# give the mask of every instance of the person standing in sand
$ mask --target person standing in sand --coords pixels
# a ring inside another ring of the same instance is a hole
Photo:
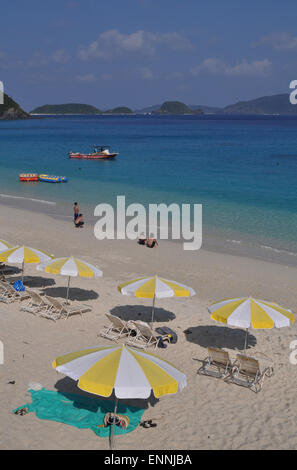
[[[74,213],[74,223],[76,223],[76,219],[78,218],[79,214],[79,210],[78,203],[76,202],[74,202],[74,209],[73,207]]]

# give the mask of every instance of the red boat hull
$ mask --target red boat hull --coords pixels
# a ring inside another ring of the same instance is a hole
[[[19,176],[19,180],[23,182],[30,182],[34,181],[34,182],[39,180],[39,176],[36,174],[20,174]]]
[[[69,153],[69,158],[82,159],[100,160],[101,159],[110,159],[115,157],[119,154],[118,153],[106,154],[97,154],[99,155],[89,154],[71,153]]]

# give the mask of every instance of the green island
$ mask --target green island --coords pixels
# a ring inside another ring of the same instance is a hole
[[[105,111],[104,114],[133,114],[133,110],[128,107],[122,106],[120,106],[113,109]]]
[[[66,104],[62,104],[44,105],[36,108],[31,111],[30,110],[30,114],[43,114],[48,115],[53,114],[57,114],[61,115],[66,114],[85,114],[83,115],[101,114],[102,111],[95,107],[91,105],[78,103],[68,103]]]
[[[0,104],[0,120],[4,120],[25,119],[30,117],[28,113],[27,113],[21,108],[19,104],[14,101],[11,97],[4,93],[4,104]]]

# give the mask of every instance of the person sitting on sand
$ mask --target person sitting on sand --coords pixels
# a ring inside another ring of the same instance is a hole
[[[76,220],[79,215],[79,210],[78,203],[76,202],[74,202],[74,209],[73,207],[74,213],[74,224]]]
[[[150,248],[154,248],[154,247],[158,246],[158,243],[156,239],[153,235],[152,233],[150,236],[150,238],[148,238],[146,242],[146,246]]]
[[[84,215],[80,213],[76,219],[75,222],[75,226],[78,228],[82,228],[84,225],[83,216]]]
[[[138,244],[142,245],[146,245],[145,244],[147,240],[147,238],[146,238],[144,233],[142,232],[139,237],[138,242]]]

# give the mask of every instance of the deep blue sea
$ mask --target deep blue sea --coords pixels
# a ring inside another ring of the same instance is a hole
[[[197,116],[140,116],[74,116],[52,117],[19,121],[0,121],[0,203],[6,200],[2,195],[9,195],[55,202],[64,201],[71,203],[76,199],[81,204],[94,205],[103,202],[115,204],[117,195],[125,195],[127,202],[152,203],[203,203],[203,226],[205,231],[234,244],[249,242],[271,249],[297,253],[297,117],[265,116],[238,117],[213,115]],[[67,151],[92,151],[93,144],[109,145],[120,153],[114,161],[70,160]],[[21,172],[34,172],[66,176],[70,179],[67,184],[32,183],[20,183],[17,176]]]

